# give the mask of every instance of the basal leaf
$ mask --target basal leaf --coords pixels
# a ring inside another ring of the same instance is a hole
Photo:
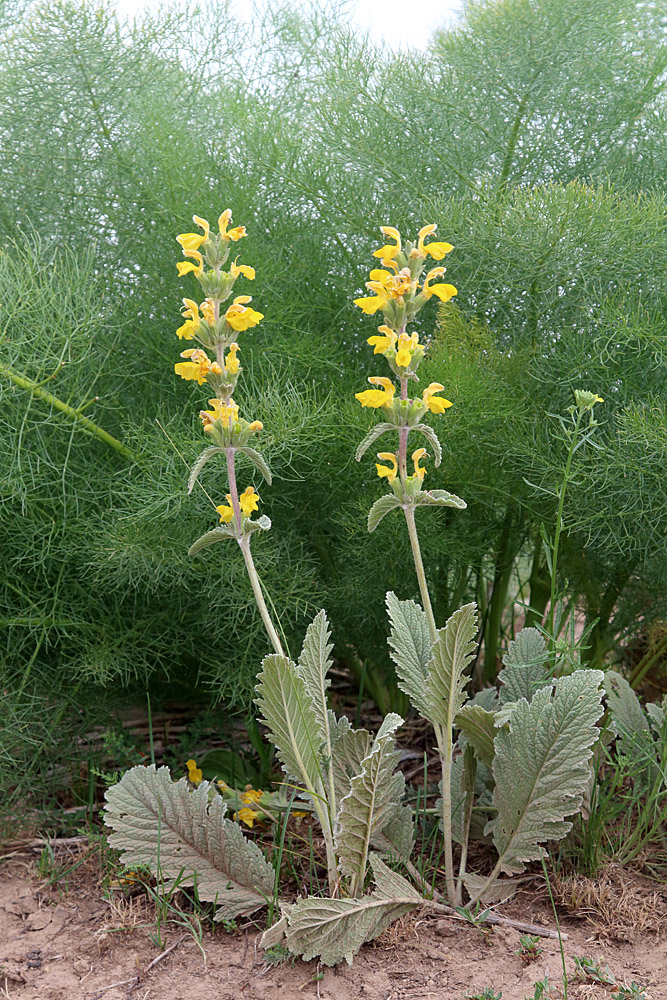
[[[290,779],[305,783],[307,790],[320,792],[322,788],[322,770],[319,750],[321,743],[318,715],[303,678],[299,674],[294,663],[285,656],[270,654],[264,658],[256,687],[257,696],[255,700],[263,716],[261,720],[268,728],[271,741],[275,745],[278,757]]]
[[[494,879],[490,882],[486,877],[473,874],[465,874],[463,881],[470,896],[475,897],[481,892],[479,899],[481,903],[490,906],[496,905],[508,901],[528,879]]]
[[[332,740],[332,768],[336,803],[340,804],[344,797],[349,794],[351,779],[361,772],[363,762],[370,752],[372,744],[371,734],[365,729],[355,730],[350,728],[348,722],[348,729],[342,732]]]
[[[504,667],[499,674],[500,686],[500,700],[503,705],[517,701],[521,698],[531,701],[534,694],[538,689],[551,683],[547,667],[548,653],[543,637],[536,628],[527,628],[522,630],[510,644],[503,660]]]
[[[602,713],[600,684],[603,679],[602,673],[594,670],[579,670],[571,675],[557,679],[554,686],[537,691],[530,703],[524,698],[515,705],[507,726],[496,734],[493,773],[495,781],[494,802],[498,813],[489,825],[499,856],[499,870],[511,874],[523,871],[525,861],[538,860],[542,857],[542,842],[564,838],[573,824],[566,818],[579,811],[589,778],[589,762],[598,734],[596,723]]]
[[[235,531],[230,527],[226,525],[219,525],[219,526],[207,532],[198,539],[190,547],[188,551],[188,555],[192,556],[202,549],[215,543],[223,540],[236,539]]]
[[[271,486],[272,480],[272,475],[268,465],[263,457],[259,452],[252,448],[247,446],[236,447],[235,450],[244,454],[250,459],[260,472],[267,483]]]
[[[363,456],[368,449],[380,436],[389,431],[396,431],[397,429],[395,425],[386,422],[382,422],[373,426],[369,431],[357,448],[355,455],[356,460],[360,461]]]
[[[369,532],[373,532],[382,519],[392,510],[401,507],[401,502],[394,494],[386,494],[378,499],[373,505],[369,513],[367,525]]]
[[[127,865],[145,865],[167,885],[175,882],[184,887],[196,885],[199,899],[217,903],[216,920],[231,919],[258,909],[273,895],[274,871],[256,845],[245,838],[238,824],[225,818],[226,804],[216,792],[209,801],[210,784],[204,781],[193,792],[184,777],[173,783],[168,767],[137,766],[125,773],[120,782],[109,788],[105,794],[107,804],[104,819],[113,832],[107,837],[111,846],[121,851],[122,862]]]
[[[479,705],[466,704],[455,718],[455,725],[459,726],[473,749],[477,758],[481,761],[491,770],[494,753],[494,740],[496,736],[495,720],[494,713],[487,711]]]
[[[302,677],[313,704],[318,721],[321,739],[325,742],[328,754],[331,742],[329,713],[326,692],[332,682],[326,676],[332,662],[329,655],[333,647],[329,642],[330,630],[325,610],[321,610],[310,624],[307,629],[300,657],[296,668],[298,673]]]
[[[636,694],[626,679],[622,675],[612,670],[605,672],[604,686],[612,719],[617,732],[621,735],[630,737],[649,732],[649,727],[647,719]]]
[[[463,673],[474,656],[477,627],[477,606],[472,603],[462,607],[451,616],[443,629],[438,630],[438,638],[432,649],[425,689],[425,702],[427,710],[424,714],[432,723],[441,725],[450,730],[455,716],[459,713],[465,701],[464,687],[467,680]]]
[[[431,651],[431,640],[426,615],[420,606],[412,601],[400,601],[392,591],[385,596],[391,625],[389,643],[392,651],[391,657],[395,664],[399,688],[407,694],[413,707],[424,717],[427,713],[427,706],[425,688]]]
[[[380,832],[374,834],[371,839],[371,846],[384,853],[391,853],[398,857],[407,859],[411,856],[414,845],[415,829],[412,809],[408,806],[401,805],[396,815],[384,826]]]
[[[209,459],[216,454],[224,454],[226,449],[216,446],[209,446],[200,455],[193,466],[188,481],[188,494],[191,493],[198,478],[199,474]]]

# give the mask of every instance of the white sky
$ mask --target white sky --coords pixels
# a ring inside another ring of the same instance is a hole
[[[441,26],[451,24],[462,10],[464,0],[347,0],[353,23],[369,33],[374,41],[383,41],[394,48],[423,48],[434,31]],[[158,0],[115,0],[118,11],[129,16],[156,5]],[[251,20],[255,10],[262,6],[261,0],[234,0],[237,13],[246,20]],[[301,6],[301,0],[293,0],[295,6]]]

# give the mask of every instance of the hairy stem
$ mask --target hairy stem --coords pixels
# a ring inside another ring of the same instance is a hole
[[[276,653],[285,656],[280,640],[269,613],[263,594],[260,580],[256,570],[250,549],[250,536],[245,536],[238,540],[245,563],[248,575],[259,611],[271,642]]]
[[[451,776],[453,749],[452,728],[439,725],[434,727],[441,761],[442,785],[442,819],[445,860],[445,876],[448,899],[453,906],[461,905],[454,879],[452,827],[451,790]]]
[[[414,505],[405,505],[404,510],[412,551],[423,607],[426,615],[432,643],[437,640],[437,630],[422,559],[415,519]]]

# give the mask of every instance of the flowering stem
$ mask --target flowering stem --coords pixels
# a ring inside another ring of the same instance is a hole
[[[433,612],[421,554],[415,519],[414,506],[407,504],[403,507],[406,520],[412,551],[423,607],[426,615],[432,643],[437,640],[437,630]]]
[[[555,624],[556,582],[559,545],[563,524],[563,513],[566,490],[569,482],[572,460],[577,447],[582,416],[581,411],[577,416],[574,428],[571,433],[570,443],[560,490],[559,500],[554,538],[551,561],[551,577],[549,623],[548,633],[552,644],[552,650],[555,646],[556,640],[554,634]]]
[[[256,570],[250,549],[250,537],[246,536],[237,539],[244,558],[247,572],[250,580],[257,606],[274,649],[277,654],[284,656],[284,651],[265,602],[259,577]]]
[[[235,459],[234,457],[235,449],[231,447],[226,450],[227,469],[230,493],[236,523],[237,531],[240,536],[242,524],[242,516],[239,502],[235,471]]]

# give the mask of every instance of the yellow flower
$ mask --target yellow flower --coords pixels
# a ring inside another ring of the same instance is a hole
[[[205,352],[200,349],[191,349],[181,353],[181,357],[189,358],[187,361],[175,364],[174,369],[176,374],[185,380],[196,380],[200,386],[206,381],[206,377],[211,369],[211,363]]]
[[[417,250],[421,256],[431,255],[436,260],[441,260],[445,255],[453,250],[453,246],[446,242],[434,242],[428,245],[423,244],[426,237],[433,234],[437,228],[433,223],[422,228],[419,232]]]
[[[240,274],[253,281],[255,277],[255,271],[252,267],[245,265],[237,265],[235,260],[230,267],[230,274],[235,280]]]
[[[451,284],[444,283],[431,286],[430,282],[436,278],[443,276],[445,272],[445,268],[439,267],[431,270],[427,276],[423,284],[422,293],[427,300],[433,295],[436,295],[441,301],[446,302],[450,300],[453,296],[457,295],[457,289]]]
[[[354,304],[360,308],[366,315],[372,315],[385,306],[388,300],[388,296],[384,293],[375,295],[363,297],[353,300]]]
[[[195,250],[185,251],[186,255],[195,258],[198,262],[196,265],[189,261],[178,262],[177,266],[179,277],[191,272],[198,276],[202,275],[204,266],[202,254]]]
[[[185,253],[199,250],[199,247],[206,241],[207,237],[199,234],[189,233],[178,235],[176,238]]]
[[[395,360],[397,366],[402,367],[407,367],[411,364],[412,358],[412,350],[417,346],[418,340],[418,334],[409,335],[405,333],[401,333],[398,338],[398,348]]]
[[[211,410],[201,410],[199,414],[204,426],[205,431],[212,429],[214,421],[220,420],[225,428],[238,421],[239,406],[230,398],[227,402],[218,398],[214,398],[208,400]]]
[[[414,464],[414,475],[420,479],[423,479],[427,471],[419,466],[419,461],[427,455],[426,448],[420,448],[413,452],[411,457]]]
[[[244,804],[249,805],[258,804],[260,801],[263,794],[263,791],[250,788],[240,794],[240,799]]]
[[[239,350],[239,345],[235,342],[230,345],[228,354],[225,360],[225,370],[229,373],[233,375],[237,374],[240,367],[240,363],[237,357],[237,353]]]
[[[232,505],[217,505],[216,510],[220,516],[220,521],[226,523],[230,523],[234,516],[234,511]],[[228,499],[231,501],[231,495],[228,495]]]
[[[386,258],[390,260],[397,256],[400,252],[402,247],[400,232],[393,227],[384,226],[380,228],[383,235],[395,240],[395,245],[386,245],[375,251],[373,255],[379,258]]]
[[[188,770],[188,778],[193,785],[197,786],[201,782],[203,777],[201,769],[197,767],[195,760],[191,759],[185,762]]]
[[[389,483],[391,484],[397,476],[398,468],[397,460],[394,453],[378,453],[377,457],[384,461],[389,461],[392,463],[393,467],[382,465],[376,463],[376,469],[380,478],[386,477]]]
[[[196,302],[187,298],[183,298],[184,307],[182,310],[182,315],[185,321],[181,327],[176,331],[179,338],[188,340],[193,339],[200,325],[199,309]]]
[[[235,814],[234,818],[239,821],[252,828],[254,824],[260,817],[260,813],[245,806]]]
[[[239,226],[229,230],[227,228],[232,216],[231,210],[227,209],[219,217],[218,223],[220,235],[224,240],[236,242],[246,236],[246,231],[244,226]]]
[[[376,377],[369,377],[368,382],[374,385],[381,385],[383,389],[373,389],[358,393],[354,395],[360,402],[363,407],[367,407],[378,408],[391,403],[396,390],[395,386],[388,378]]]
[[[261,421],[252,421],[248,426],[248,430],[255,432],[261,431],[263,429],[263,425]]]
[[[443,391],[444,387],[441,383],[431,383],[423,392],[422,399],[428,410],[435,414],[439,414],[453,405],[450,401],[444,398],[436,398],[435,394]]]
[[[204,319],[210,326],[213,326],[215,322],[215,307],[212,299],[208,298],[200,305],[201,312]]]
[[[251,301],[251,297],[243,295],[235,298],[232,305],[228,308],[225,314],[225,318],[228,324],[237,332],[241,332],[255,326],[265,317],[262,314],[245,305]]]
[[[380,325],[377,330],[384,336],[373,336],[367,339],[367,343],[374,347],[374,354],[384,354],[395,347],[397,336],[395,331],[385,325]]]
[[[250,516],[253,512],[258,510],[258,502],[260,499],[259,495],[255,492],[253,487],[247,487],[244,492],[240,495],[239,500],[240,506],[242,511],[245,516]]]
[[[223,372],[223,369],[217,361],[214,361],[210,367],[210,373],[217,376],[221,376]]]
[[[204,230],[204,239],[205,241],[209,239],[210,229],[208,221],[195,215],[193,217],[193,222],[200,228]]]

